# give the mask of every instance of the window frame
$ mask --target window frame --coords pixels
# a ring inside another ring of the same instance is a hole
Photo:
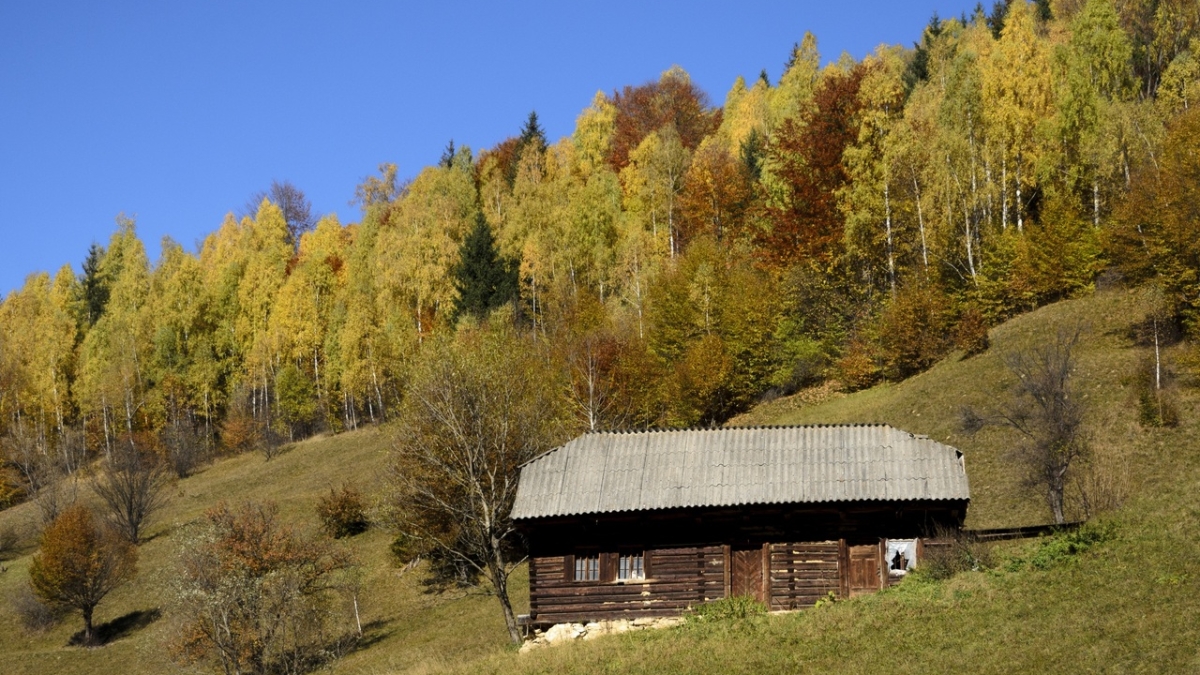
[[[578,583],[597,583],[602,581],[601,568],[601,554],[596,551],[579,552],[571,556],[570,575],[571,580]]]
[[[564,556],[563,577],[564,582],[578,584],[611,584],[644,583],[650,579],[649,558],[647,549],[641,548],[622,548],[614,551],[591,549],[578,550]],[[631,574],[640,568],[641,575],[622,577],[622,561],[628,561],[629,569],[627,573]]]
[[[633,583],[646,581],[648,577],[645,563],[646,555],[644,550],[625,550],[618,553],[618,559],[616,581],[623,583]]]

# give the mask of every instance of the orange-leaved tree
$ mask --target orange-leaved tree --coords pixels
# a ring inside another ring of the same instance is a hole
[[[233,507],[223,503],[208,510],[194,535],[184,542],[181,553],[182,573],[178,581],[179,610],[185,626],[172,645],[176,656],[185,663],[206,662],[220,673],[304,672],[322,663],[362,633],[358,619],[354,561],[346,551],[321,538],[306,536],[278,518],[278,508],[272,503],[247,502]],[[336,599],[345,594],[347,612],[334,612]],[[358,631],[348,626],[351,606]]]
[[[41,549],[34,557],[30,567],[30,583],[35,593],[47,603],[80,611],[85,622],[83,645],[94,644],[93,612],[98,603],[110,592],[136,574],[136,550],[123,536],[99,523],[87,508],[77,505],[66,509],[43,533]]]

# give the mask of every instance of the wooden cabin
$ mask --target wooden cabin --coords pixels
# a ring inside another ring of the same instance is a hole
[[[587,433],[524,464],[512,516],[530,544],[530,622],[538,625],[611,619],[671,616],[706,601],[738,595],[753,596],[775,611],[808,607],[827,596],[848,597],[877,590],[901,578],[923,555],[923,539],[939,528],[961,528],[970,498],[962,453],[947,445],[885,425],[814,426],[601,432]]]

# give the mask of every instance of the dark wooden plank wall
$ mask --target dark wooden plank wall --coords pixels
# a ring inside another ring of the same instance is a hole
[[[769,564],[770,576],[768,605],[770,610],[793,610],[811,606],[831,592],[836,595],[841,593],[839,569],[840,547],[837,541],[816,543],[774,543],[769,545]]]
[[[708,546],[646,550],[649,578],[643,582],[573,582],[565,564],[571,556],[544,556],[531,559],[530,604],[537,623],[559,623],[628,618],[676,616],[689,607],[725,596],[725,564],[723,546]]]
[[[573,573],[564,566],[571,556],[534,557],[531,562],[530,601],[538,623],[557,623],[624,618],[676,616],[689,607],[725,597],[728,580],[725,573],[725,551],[722,545],[649,550],[647,564],[651,576],[644,582],[576,582],[570,579]],[[811,606],[828,595],[841,593],[839,541],[813,543],[773,543],[766,550],[769,579],[767,586],[768,606],[772,611],[800,609]]]

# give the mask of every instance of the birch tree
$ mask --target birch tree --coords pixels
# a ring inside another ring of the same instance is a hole
[[[423,549],[452,569],[466,570],[468,583],[479,579],[498,598],[512,643],[521,642],[509,595],[509,577],[523,557],[509,513],[515,497],[520,464],[553,447],[562,438],[554,378],[545,368],[529,339],[515,336],[501,327],[462,331],[455,342],[436,345],[436,356],[425,360],[401,409],[395,439],[393,480],[399,529]]]

